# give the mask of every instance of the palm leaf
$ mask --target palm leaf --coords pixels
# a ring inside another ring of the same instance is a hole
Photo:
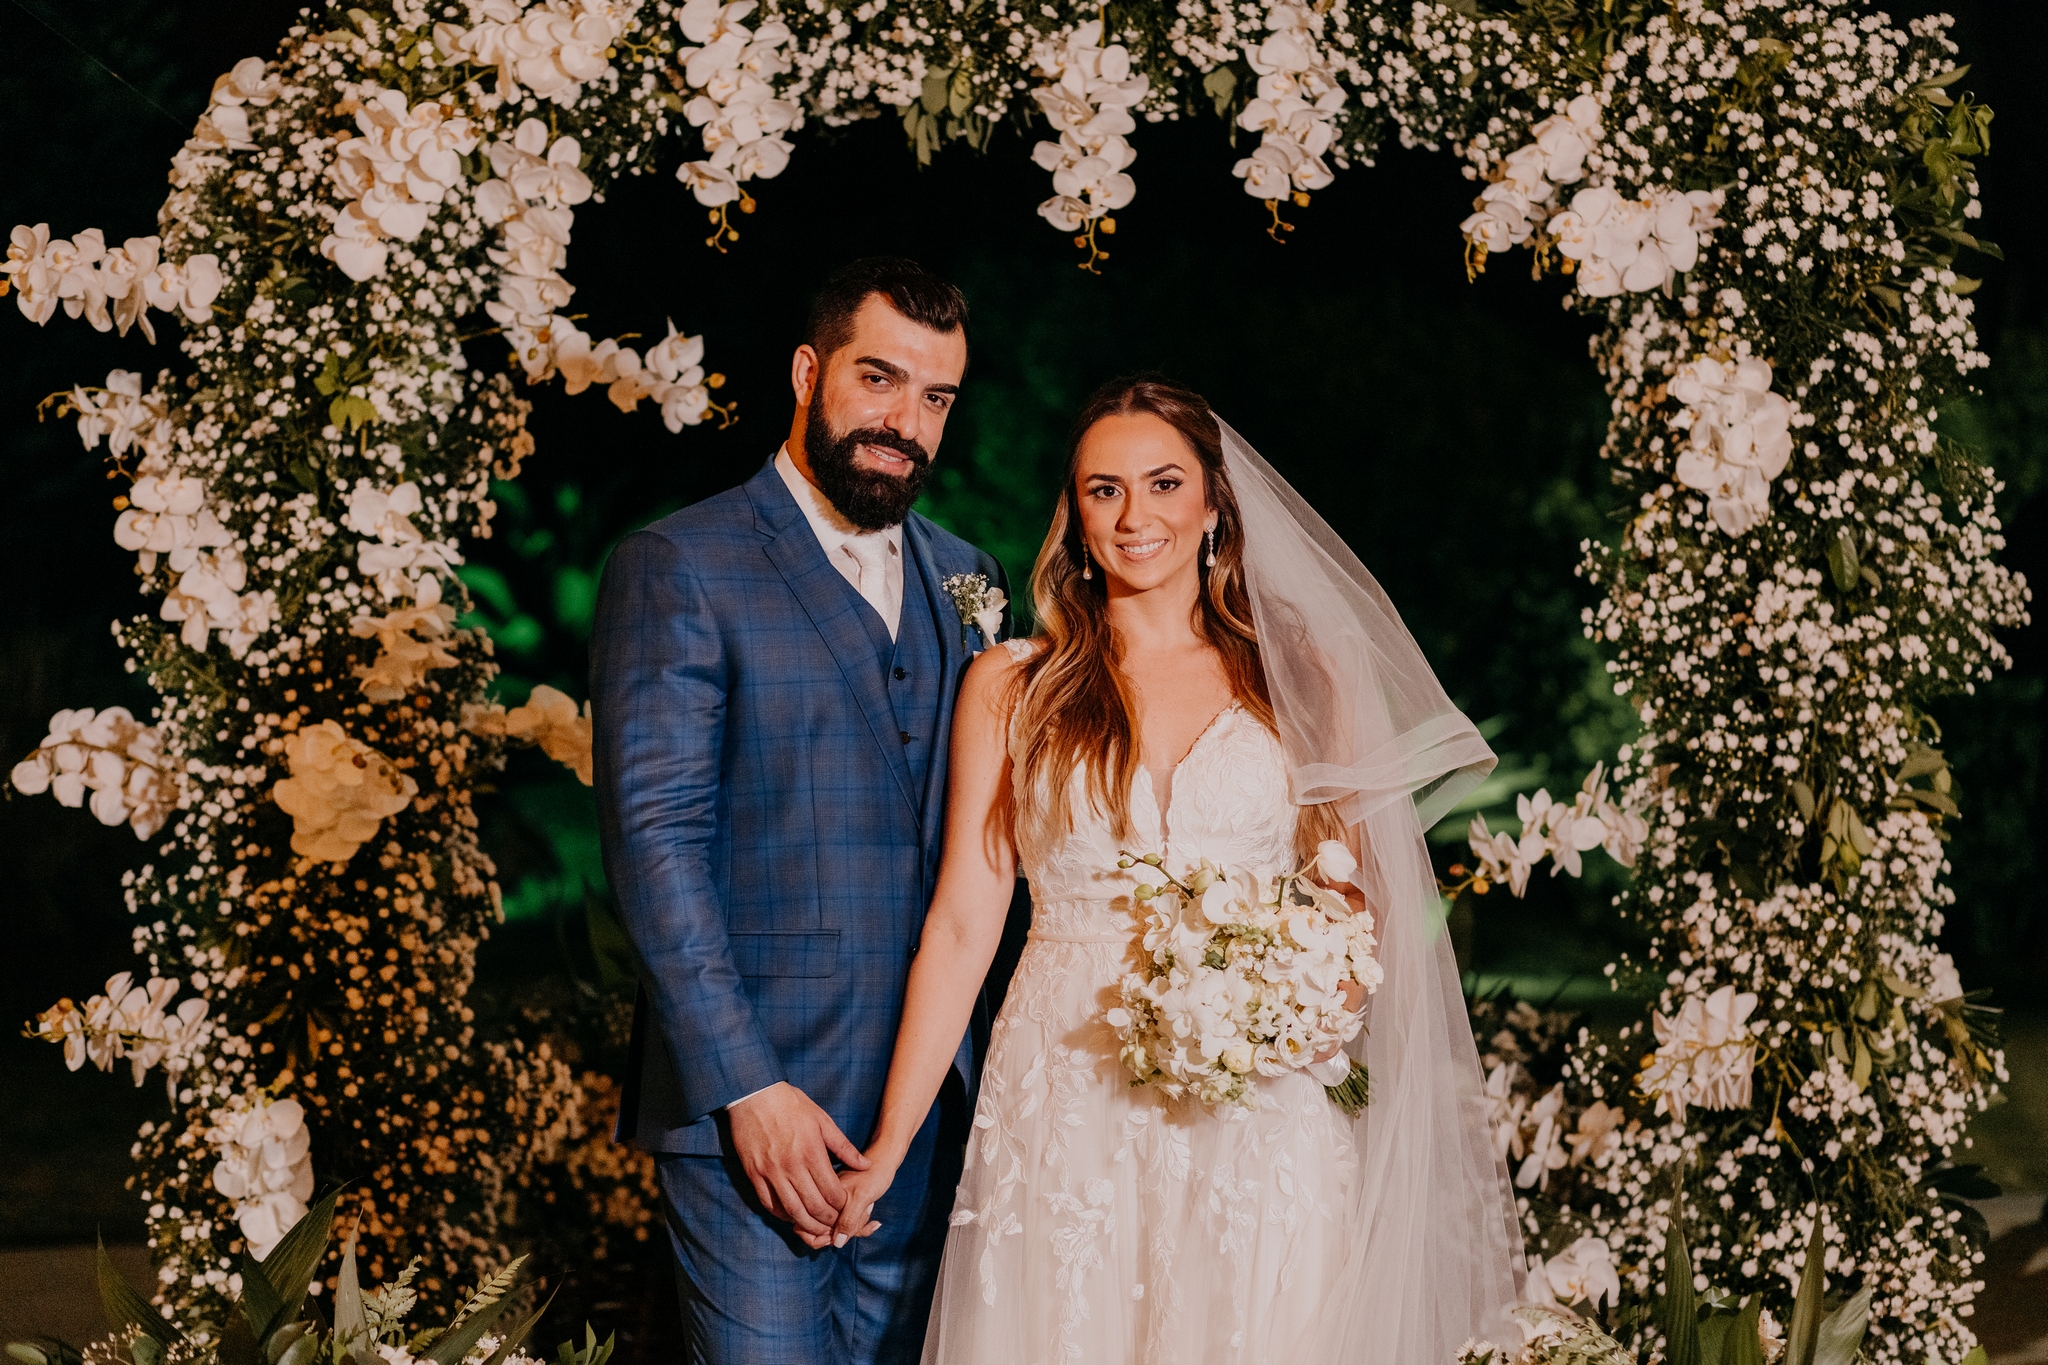
[[[1664,1249],[1666,1292],[1656,1306],[1655,1319],[1667,1338],[1666,1354],[1669,1365],[1702,1365],[1702,1352],[1692,1268],[1684,1237],[1681,1205],[1675,1198]]]
[[[334,1365],[344,1365],[359,1345],[365,1345],[369,1332],[355,1256],[357,1234],[352,1230],[344,1247],[338,1280],[334,1312]]]
[[[111,1329],[117,1333],[133,1325],[159,1344],[168,1345],[184,1341],[182,1334],[159,1314],[150,1302],[128,1285],[107,1254],[103,1240],[97,1243],[95,1263],[97,1283],[102,1305]]]
[[[278,1301],[282,1316],[273,1318],[269,1326],[274,1327],[278,1322],[296,1320],[303,1309],[309,1286],[326,1251],[338,1190],[323,1198],[285,1233],[261,1264],[263,1274]]]
[[[1787,1334],[1787,1347],[1784,1365],[1812,1365],[1821,1313],[1824,1282],[1823,1261],[1823,1233],[1819,1209],[1816,1205],[1814,1225],[1796,1293],[1794,1310]]]
[[[559,1293],[559,1284],[544,1303],[519,1326],[505,1336],[485,1365],[506,1365],[507,1360],[525,1341],[551,1305],[554,1297]]]
[[[283,1302],[259,1262],[246,1249],[240,1256],[239,1272],[242,1278],[242,1292],[236,1306],[246,1321],[252,1340],[261,1343],[279,1322],[282,1315]]]
[[[502,1298],[483,1307],[437,1338],[421,1358],[442,1365],[457,1365],[494,1322],[511,1305],[509,1300]]]
[[[1866,1332],[1873,1286],[1867,1284],[1821,1321],[1816,1337],[1814,1365],[1852,1365]]]
[[[1760,1323],[1763,1295],[1759,1293],[1751,1296],[1730,1328],[1722,1350],[1720,1365],[1766,1365],[1760,1338]]]

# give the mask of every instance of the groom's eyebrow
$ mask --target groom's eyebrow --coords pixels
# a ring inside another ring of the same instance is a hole
[[[894,381],[905,382],[911,378],[909,372],[899,365],[879,357],[871,356],[862,356],[855,359],[855,364],[874,368]],[[923,390],[930,393],[957,394],[959,389],[957,384],[947,383],[927,384]]]

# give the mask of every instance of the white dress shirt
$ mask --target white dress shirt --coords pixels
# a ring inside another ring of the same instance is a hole
[[[785,445],[778,452],[774,464],[805,516],[831,564],[874,608],[894,640],[899,627],[904,580],[901,524],[878,531],[865,531],[849,522],[797,468]]]

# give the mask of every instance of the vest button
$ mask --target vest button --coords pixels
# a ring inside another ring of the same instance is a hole
[[[893,673],[893,677],[899,681],[906,679],[908,675],[907,670],[900,666],[894,668]]]
[[[899,732],[901,743],[906,746],[912,742],[912,736],[907,732]]]

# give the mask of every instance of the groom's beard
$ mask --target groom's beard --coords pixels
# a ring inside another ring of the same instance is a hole
[[[915,441],[879,427],[836,433],[824,413],[821,384],[807,408],[805,446],[812,476],[820,490],[842,516],[864,531],[880,531],[900,524],[919,495],[931,468],[931,455]],[[903,456],[909,463],[907,471],[900,475],[868,470],[857,465],[857,447],[863,445],[884,448]]]

